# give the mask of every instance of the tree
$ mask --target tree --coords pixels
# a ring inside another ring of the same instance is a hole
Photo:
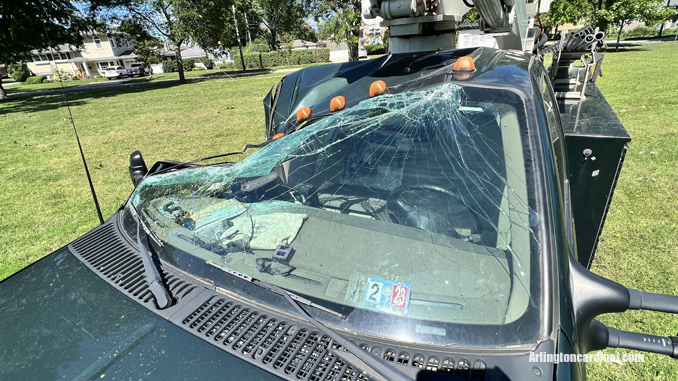
[[[644,22],[649,25],[655,25],[661,20],[665,20],[670,17],[673,11],[663,7],[663,0],[618,0],[604,9],[596,12],[595,18],[608,25],[619,28],[617,38],[616,51],[619,51],[619,43],[623,28],[634,20]]]
[[[349,53],[349,61],[358,61],[358,48],[360,31],[362,23],[362,9],[360,0],[309,0],[308,6],[313,10],[313,16],[319,24],[320,32],[320,36],[332,36],[338,42],[347,42]]]
[[[560,25],[570,23],[576,25],[582,20],[586,18],[593,10],[593,5],[587,0],[556,0],[552,2],[546,17],[549,23],[557,30]]]
[[[187,42],[194,42],[203,48],[219,49],[221,47],[218,40],[212,37],[220,34],[223,27],[230,24],[232,19],[231,6],[234,0],[92,0],[90,10],[110,22],[120,22],[127,19],[131,19],[140,24],[150,34],[158,34],[164,39],[172,43],[174,47],[180,83],[186,83],[180,47]]]
[[[79,46],[83,44],[83,34],[98,24],[93,18],[87,17],[78,10],[70,0],[26,0],[22,1],[0,1],[0,63],[10,64],[28,59],[31,50],[57,46],[61,44],[69,44]],[[0,78],[0,100],[7,97]]]
[[[158,64],[161,60],[161,50],[163,45],[160,39],[150,34],[145,30],[143,25],[132,19],[123,20],[118,28],[116,28],[116,32],[124,33],[125,34],[135,37],[134,52],[139,61],[149,64]]]
[[[261,16],[261,21],[265,27],[262,31],[262,37],[266,39],[271,50],[277,50],[280,46],[280,37],[286,33],[292,33],[302,25],[305,14],[301,3],[296,0],[257,0],[256,4]]]

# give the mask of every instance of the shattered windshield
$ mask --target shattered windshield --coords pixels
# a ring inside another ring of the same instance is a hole
[[[238,164],[208,166],[152,176],[140,183],[130,199],[165,246],[254,277],[325,304],[349,309],[348,318],[336,327],[395,340],[470,347],[534,344],[539,337],[538,235],[534,210],[534,185],[524,109],[521,97],[507,91],[474,89],[448,84],[434,88],[375,97],[315,122],[274,141]]]

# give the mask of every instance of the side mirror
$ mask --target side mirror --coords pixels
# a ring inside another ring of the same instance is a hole
[[[627,288],[622,285],[595,274],[583,267],[576,259],[573,249],[569,255],[570,289],[575,315],[575,322],[584,353],[609,347],[631,349],[668,355],[673,358],[678,359],[678,337],[663,337],[619,330],[608,327],[594,318],[599,315],[607,313],[623,312],[629,310],[646,310],[678,314],[678,296],[649,293]],[[569,181],[564,182],[565,215],[568,222],[566,229],[569,245],[571,249],[575,247],[574,229],[572,223],[573,219],[571,207]]]
[[[130,163],[129,170],[130,176],[135,188],[138,186],[138,185],[144,178],[148,172],[146,164],[140,151],[136,149],[130,156]]]
[[[599,315],[607,313],[622,312],[629,310],[643,310],[663,312],[678,314],[678,296],[649,293],[627,288],[608,279],[599,276],[586,269],[570,256],[569,264],[570,268],[570,284],[575,314],[575,321],[584,352],[604,349],[608,347],[617,348],[623,348],[663,354],[678,360],[678,337],[663,337],[619,330],[608,327],[594,318]]]

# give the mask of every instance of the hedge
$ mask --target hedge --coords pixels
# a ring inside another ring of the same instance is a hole
[[[46,77],[47,76],[41,75],[38,76],[28,77],[24,83],[27,84],[34,84],[43,83]]]
[[[195,67],[195,63],[197,62],[201,62],[200,59],[201,58],[190,58],[188,59],[183,59],[183,67],[184,71],[190,71]]]
[[[265,52],[243,53],[243,56],[247,69],[257,69],[269,67],[298,65],[302,64],[323,63],[329,62],[329,58],[330,52],[329,48],[316,48],[318,49],[286,50],[282,50],[271,52]],[[242,66],[239,55],[234,56],[235,68],[242,71]]]
[[[162,65],[162,69],[164,73],[168,73],[177,72],[178,70],[177,62],[173,60],[166,60],[168,61],[163,61]]]
[[[225,62],[220,64],[219,63],[218,68],[221,69],[230,70],[234,70],[235,68],[235,66],[233,62]]]
[[[213,69],[214,67],[214,61],[211,59],[207,57],[204,57],[200,59],[200,62],[204,65],[206,69]]]
[[[385,54],[386,50],[386,46],[383,44],[376,44],[372,45],[366,44],[368,45],[364,45],[364,47],[368,55],[383,54]]]

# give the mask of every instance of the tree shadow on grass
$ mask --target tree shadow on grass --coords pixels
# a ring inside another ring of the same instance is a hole
[[[81,106],[89,103],[93,100],[108,98],[117,96],[123,94],[129,94],[142,93],[151,90],[166,89],[178,86],[188,86],[205,81],[210,79],[193,79],[185,84],[180,84],[178,80],[171,80],[153,83],[143,83],[117,86],[108,88],[104,87],[96,89],[78,90],[65,90],[65,96],[70,106]],[[30,93],[23,96],[11,96],[7,99],[0,101],[0,115],[15,113],[30,113],[57,109],[66,106],[64,98],[64,94],[59,91],[44,95],[31,95]]]
[[[625,45],[621,42],[620,45],[618,52],[616,49],[614,45],[608,45],[607,49],[600,51],[603,53],[617,53],[636,52],[640,52],[649,51],[644,46],[640,45]]]

